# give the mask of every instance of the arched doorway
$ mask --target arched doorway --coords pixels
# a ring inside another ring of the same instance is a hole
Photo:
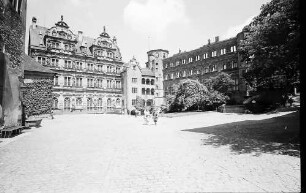
[[[70,103],[70,98],[66,97],[64,100],[64,110],[66,111],[70,111],[70,107],[71,109],[70,105],[71,101]]]

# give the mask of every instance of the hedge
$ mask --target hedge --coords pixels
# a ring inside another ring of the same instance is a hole
[[[53,105],[52,92],[53,81],[51,80],[47,80],[43,79],[41,80],[34,80],[33,83],[29,83],[25,84],[26,89],[24,90],[23,95],[23,103],[25,106],[25,114],[28,116],[44,114],[49,114],[51,113],[52,105]]]

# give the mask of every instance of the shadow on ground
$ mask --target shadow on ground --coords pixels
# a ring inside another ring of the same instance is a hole
[[[229,145],[232,151],[237,154],[248,153],[255,153],[256,157],[263,153],[268,153],[281,154],[299,157],[300,155],[300,123],[299,112],[295,112],[286,115],[262,120],[249,120],[238,122],[224,124],[200,128],[184,130],[185,131],[209,134],[208,138],[203,140],[203,145],[212,145],[216,147],[227,145]]]

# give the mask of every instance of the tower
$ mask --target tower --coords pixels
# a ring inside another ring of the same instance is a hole
[[[155,76],[155,106],[159,106],[163,105],[165,100],[164,98],[163,79],[163,59],[167,58],[169,53],[167,50],[159,49],[155,49],[157,50],[151,50],[147,52],[148,56],[148,61],[146,65],[146,66],[154,72]]]

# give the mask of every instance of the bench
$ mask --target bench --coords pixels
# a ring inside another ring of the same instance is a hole
[[[39,127],[41,123],[42,119],[30,119],[25,121],[27,127]]]
[[[2,129],[1,132],[1,137],[4,138],[8,138],[21,133],[21,132],[24,128],[24,126],[13,126],[15,127],[10,127]]]

